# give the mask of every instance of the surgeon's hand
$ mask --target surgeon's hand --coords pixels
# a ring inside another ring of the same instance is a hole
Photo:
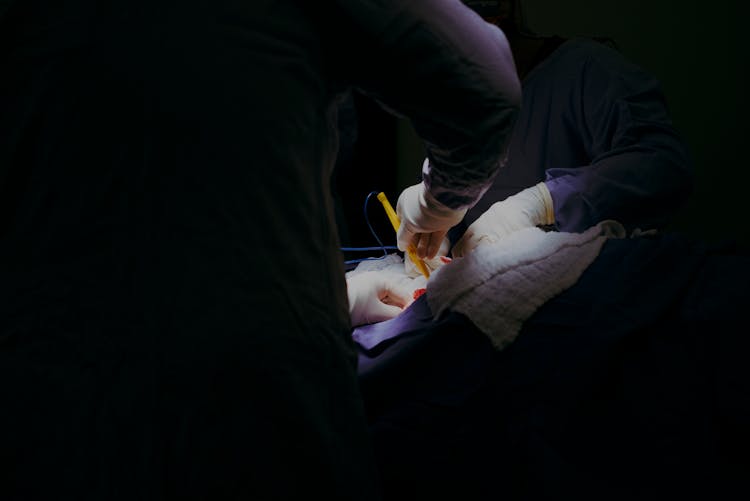
[[[472,224],[467,229],[463,236],[454,246],[452,252],[453,257],[461,257],[472,251],[481,244],[488,243],[494,243],[510,233],[524,228],[542,225],[549,225],[554,223],[553,202],[549,191],[545,184],[542,182],[494,204]]]
[[[431,273],[435,271],[451,261],[452,260],[448,256],[451,246],[451,241],[445,236],[434,258],[430,259],[424,259],[423,262],[430,272]],[[410,277],[419,277],[423,275],[417,267],[412,260],[405,256],[404,261],[404,270],[406,275]]]
[[[467,209],[452,209],[445,206],[432,197],[427,191],[423,182],[405,189],[398,198],[396,211],[401,223],[398,231],[397,240],[398,248],[404,252],[410,245],[414,246],[417,254],[421,259],[431,259],[435,257],[446,236],[448,230],[459,222],[465,215]]]
[[[371,271],[347,277],[347,288],[352,326],[374,323],[390,319],[402,312],[404,308],[412,302],[411,292],[400,286],[386,275],[375,271]]]

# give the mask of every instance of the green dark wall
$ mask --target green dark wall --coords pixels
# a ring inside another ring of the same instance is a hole
[[[714,0],[707,2],[688,0],[523,0],[528,23],[533,30],[541,34],[578,35],[600,35],[614,38],[627,58],[654,74],[661,82],[669,104],[675,126],[689,146],[695,169],[695,191],[691,201],[678,218],[674,229],[711,241],[735,240],[750,245],[750,191],[750,135],[747,67],[750,56],[746,37],[750,36],[750,21],[747,3],[734,0]],[[399,165],[399,186],[411,184],[415,170],[414,164],[422,154],[422,148],[408,124],[400,124],[398,137]]]

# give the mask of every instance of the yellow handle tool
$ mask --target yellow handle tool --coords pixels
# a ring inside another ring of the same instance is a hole
[[[400,226],[400,221],[396,213],[392,207],[386,196],[382,191],[376,196],[383,206],[390,221],[397,233]],[[425,263],[417,256],[416,251],[413,245],[409,245],[407,249],[407,254],[420,272],[427,278],[429,278],[430,274],[429,270]]]

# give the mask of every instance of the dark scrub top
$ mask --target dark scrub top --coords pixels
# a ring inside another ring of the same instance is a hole
[[[685,144],[673,126],[659,82],[650,74],[628,61],[616,50],[592,39],[578,38],[567,40],[551,37],[548,42],[559,45],[524,78],[522,109],[510,143],[507,162],[484,197],[469,211],[460,229],[471,223],[494,203],[544,180],[553,198],[556,228],[562,231],[581,231],[605,219],[617,219],[630,230],[663,228],[686,201],[692,187],[691,167]]]
[[[354,85],[412,121],[427,142],[432,166],[426,177],[436,197],[455,207],[474,202],[491,180],[502,157],[520,103],[520,87],[505,37],[458,2],[235,0],[171,1],[16,0],[0,21],[0,428],[0,497],[4,499],[375,499],[377,490],[356,376],[356,357],[350,334],[343,265],[335,228],[329,179],[337,146],[334,105],[342,90]]]

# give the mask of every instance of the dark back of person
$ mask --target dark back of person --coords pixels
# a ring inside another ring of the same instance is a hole
[[[326,168],[334,151],[329,109],[332,93],[323,60],[322,27],[294,1],[16,1],[1,21],[0,38],[0,360],[1,454],[0,499],[221,499],[250,494],[293,498],[307,490],[347,499],[355,486],[369,497],[366,449],[356,419],[359,407],[351,355],[343,273],[331,211]],[[310,443],[308,415],[294,406],[299,399],[320,400],[319,420],[354,417],[353,423],[337,422],[329,444]],[[332,479],[324,475],[337,467],[343,475]]]
[[[330,192],[330,174],[336,154],[335,105],[343,89],[356,82],[391,109],[413,120],[431,155],[431,187],[454,202],[471,203],[491,179],[502,157],[520,104],[520,88],[505,37],[459,3],[448,0],[404,4],[396,0],[305,2],[290,0],[148,1],[16,0],[0,21],[0,402],[0,498],[7,499],[377,499],[377,482],[357,377],[343,269]]]
[[[72,2],[61,5],[50,2],[20,2],[7,16],[3,30],[2,199],[2,235],[5,266],[36,269],[46,281],[65,268],[98,291],[89,299],[102,305],[125,307],[105,296],[114,293],[130,304],[155,301],[170,309],[176,292],[187,298],[219,295],[229,287],[263,290],[262,296],[245,298],[248,305],[289,300],[306,291],[280,289],[285,277],[310,277],[309,284],[329,281],[318,273],[331,266],[312,266],[299,253],[326,255],[335,240],[324,224],[328,210],[324,173],[310,166],[326,165],[330,148],[328,110],[331,90],[325,84],[319,28],[301,14],[295,2],[223,2],[209,6],[202,2]],[[254,23],[265,26],[263,30],[252,30]]]

